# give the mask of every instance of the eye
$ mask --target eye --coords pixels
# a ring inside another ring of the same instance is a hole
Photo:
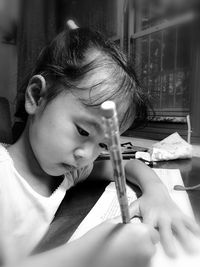
[[[80,126],[76,125],[77,130],[80,135],[83,136],[89,136],[89,133],[82,128]]]
[[[99,147],[104,148],[102,149],[108,150],[108,149],[107,145],[103,143],[99,143]]]

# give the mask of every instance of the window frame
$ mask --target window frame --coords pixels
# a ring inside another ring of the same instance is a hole
[[[185,116],[180,112],[176,113],[180,116],[175,115],[173,121],[173,113],[177,111],[167,110],[168,114],[164,114],[160,112],[159,116],[155,119],[150,118],[147,127],[138,130],[130,129],[124,135],[134,136],[147,137],[151,139],[160,139],[164,138],[175,131],[178,131],[186,140],[188,133],[186,115],[187,111],[186,109]],[[127,34],[124,32],[123,38],[128,40],[127,45],[124,50],[128,53],[129,57],[131,56],[131,42],[136,39],[156,32],[187,23],[194,23],[196,27],[196,33],[198,30],[198,25],[200,25],[198,15],[197,18],[195,12],[191,11],[183,15],[177,17],[168,21],[162,22],[154,26],[144,29],[137,31],[135,30],[136,26],[136,13],[133,1],[128,1],[128,12],[123,14],[126,16],[126,20],[124,19],[127,23],[123,26],[128,28]],[[198,89],[200,82],[198,71],[200,68],[200,49],[198,45],[200,42],[200,38],[196,38],[199,40],[195,40],[193,44],[192,67],[191,77],[192,83],[190,87],[190,97],[189,112],[191,120],[192,130],[192,141],[195,142],[200,143],[200,123],[198,119],[198,114],[200,114],[200,93]],[[170,120],[168,115],[169,115],[170,113]]]

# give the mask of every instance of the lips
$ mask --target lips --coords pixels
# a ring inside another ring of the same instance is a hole
[[[78,168],[76,167],[75,166],[63,163],[62,165],[65,169],[67,171],[72,172],[76,170]]]

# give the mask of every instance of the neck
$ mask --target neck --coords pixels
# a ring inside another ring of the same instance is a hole
[[[36,159],[31,147],[29,140],[28,126],[27,124],[24,131],[16,143],[12,145],[8,148],[9,153],[13,160],[14,164],[15,167],[18,172],[30,185],[34,190],[42,195],[47,196],[51,195],[52,193],[55,189],[59,185],[61,181],[61,177],[53,177],[45,173],[40,166]]]

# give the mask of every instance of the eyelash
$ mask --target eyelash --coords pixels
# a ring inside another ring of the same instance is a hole
[[[83,136],[89,136],[89,133],[82,128],[76,125],[77,130],[80,135]]]
[[[107,145],[103,143],[99,143],[99,146],[104,149],[108,150],[108,149]]]
[[[82,128],[80,126],[76,125],[77,130],[80,135],[83,136],[89,136],[89,133]],[[108,150],[108,149],[107,145],[103,143],[99,143],[99,147],[103,148],[107,150]]]

